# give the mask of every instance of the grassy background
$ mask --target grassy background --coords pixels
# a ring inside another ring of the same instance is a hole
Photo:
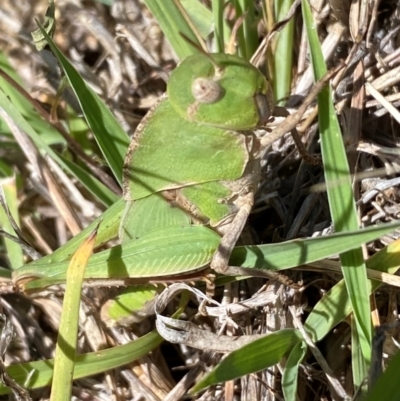
[[[323,139],[320,147],[314,136],[318,129],[313,107],[309,107],[299,128],[312,153],[322,151],[325,170],[318,166],[306,166],[299,157],[289,137],[275,143],[265,159],[263,177],[254,211],[243,243],[264,244],[329,233],[333,223],[336,231],[346,230],[397,219],[399,200],[396,174],[386,178],[388,168],[398,172],[398,117],[395,109],[389,115],[385,102],[391,102],[396,108],[398,73],[395,2],[381,4],[374,15],[363,9],[311,5],[313,18],[297,9],[289,26],[264,46],[273,24],[288,14],[291,2],[259,3],[236,1],[222,10],[214,5],[214,15],[209,10],[210,2],[205,2],[205,8],[187,9],[202,36],[208,37],[216,26],[214,49],[235,49],[248,59],[258,50],[255,62],[271,80],[277,102],[295,109],[313,83],[311,61],[316,75],[323,75],[323,64],[318,53],[321,42],[326,63],[331,69],[346,60],[349,66],[333,83],[334,107],[329,92],[323,93],[319,105],[320,135],[333,131],[340,138],[337,114],[344,140],[341,150]],[[39,54],[31,43],[30,32],[36,28],[34,17],[42,21],[47,5],[41,1],[13,3],[5,1],[0,18],[0,67],[41,104],[36,105],[7,81],[0,81],[5,106],[9,100],[28,123],[29,140],[22,134],[18,136],[4,117],[0,120],[0,171],[9,206],[29,243],[43,255],[52,253],[120,198],[121,163],[115,162],[123,155],[131,134],[147,110],[164,91],[169,71],[194,47],[181,48],[179,35],[168,36],[174,52],[156,21],[143,4],[135,1],[95,2],[61,2],[56,4],[55,43],[72,62],[80,75],[103,100],[123,129],[104,137],[105,144],[94,140],[114,117],[107,114],[97,119],[93,101],[79,102],[70,89],[66,89],[58,103],[56,94],[62,80],[56,59],[46,50]],[[327,272],[328,261],[289,273],[291,279],[305,283],[304,291],[295,295],[294,302],[313,340],[324,339],[317,344],[338,383],[350,397],[364,384],[367,373],[379,374],[370,369],[371,348],[376,351],[370,330],[368,287],[363,259],[368,260],[367,267],[393,273],[397,264],[381,255],[396,255],[395,234],[385,236],[350,255],[341,255],[341,266],[349,276],[340,293],[337,285],[340,269],[336,262],[334,273]],[[178,399],[176,383],[186,375],[191,377],[190,387],[199,374],[199,369],[190,365],[197,355],[193,350],[167,345],[124,368],[75,382],[72,393],[78,398],[111,399],[111,393],[125,400],[141,396],[146,399]],[[52,358],[59,319],[62,294],[55,292],[30,299],[17,294],[8,294],[0,299],[3,310],[13,323],[17,335],[7,354],[6,363]],[[294,391],[285,377],[281,386],[279,369],[258,373],[210,390],[209,397],[228,399],[269,399],[272,389],[280,393],[283,387],[287,399],[333,399],[333,389],[326,384],[327,367],[307,353]],[[102,320],[98,309],[110,296],[108,289],[85,289],[78,352],[90,352],[127,342],[150,331],[154,326],[151,318],[124,330],[108,329]],[[294,327],[289,307],[283,295],[273,305],[259,304],[260,309],[240,318],[241,330],[228,326],[225,334],[272,332]],[[372,301],[372,324],[391,323],[397,320],[397,299],[390,287],[384,286]],[[19,268],[25,259],[19,246],[5,239],[1,249],[4,283],[9,279],[9,268]],[[243,293],[249,298],[266,283],[256,279],[228,286],[233,301]],[[341,315],[343,308],[349,312],[346,287],[357,317],[321,334],[325,323]],[[237,36],[236,46],[229,46],[230,33],[241,10],[247,10],[248,16]],[[366,79],[387,99],[376,100],[359,85]],[[266,290],[292,297],[288,290],[268,281]],[[197,306],[189,305],[185,312],[188,320],[198,321]],[[218,330],[218,320],[207,319],[197,324]],[[43,174],[44,152],[52,157],[47,162],[52,179]],[[47,399],[49,389],[32,392],[33,399]],[[395,348],[389,337],[384,348],[387,355],[394,354]],[[330,191],[316,189],[324,174]],[[368,257],[380,250],[381,260],[369,262]],[[306,35],[306,28],[315,24],[314,38]],[[379,355],[373,354],[372,367],[379,366]],[[2,227],[9,232],[8,219],[2,216]],[[92,123],[82,118],[82,112],[86,115],[93,113]],[[347,207],[353,195],[358,204]],[[350,191],[352,180],[349,173],[358,175]],[[106,121],[103,128],[93,124]],[[390,332],[395,338],[398,332],[392,328]],[[205,359],[213,367],[217,361]],[[225,372],[233,366],[218,368]],[[330,296],[317,303],[329,291]],[[157,345],[159,338],[150,338]]]

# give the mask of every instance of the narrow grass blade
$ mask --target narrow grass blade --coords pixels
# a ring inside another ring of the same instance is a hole
[[[237,31],[237,39],[239,51],[239,55],[249,61],[257,49],[258,43],[257,19],[256,14],[255,5],[254,1],[250,0],[234,0],[233,2],[236,12],[236,17],[243,17],[243,23],[239,27]]]
[[[350,315],[351,325],[351,361],[352,369],[353,381],[355,388],[359,395],[361,399],[364,399],[367,389],[367,382],[365,379],[368,375],[368,370],[364,359],[361,351],[359,338],[354,315]]]
[[[340,322],[346,318],[352,311],[352,305],[347,292],[344,280],[342,280],[329,290],[314,307],[307,319],[304,326],[314,342],[320,341]],[[368,269],[379,271],[392,274],[396,273],[400,265],[400,240],[396,240],[367,260],[366,265]],[[375,280],[368,280],[368,286],[367,295],[369,295],[378,289],[383,284]]]
[[[3,91],[0,89],[0,106],[12,119],[20,128],[26,132],[33,141],[37,147],[48,154],[62,167],[81,182],[86,185],[86,188],[96,196],[102,202],[107,205],[112,204],[117,199],[117,195],[112,192],[89,173],[72,162],[67,162],[56,152],[46,142],[42,137],[44,132],[48,131],[48,127],[43,126],[42,131],[37,131],[32,127],[36,125],[40,130],[41,124],[34,124],[30,121],[26,120],[18,109],[14,105]],[[36,132],[42,132],[41,136]]]
[[[324,88],[319,95],[318,99],[321,146],[329,204],[332,218],[336,232],[347,231],[355,231],[358,227],[358,220],[352,191],[350,173],[340,129],[332,99],[330,88]],[[371,323],[370,306],[367,288],[367,276],[361,248],[340,254],[342,270],[346,285],[353,307],[362,352],[367,365],[369,364],[371,353],[372,329]],[[303,16],[306,26],[315,78],[319,79],[327,72],[309,3],[306,1],[302,3]],[[330,185],[331,182],[341,182],[341,185]]]
[[[225,44],[223,24],[224,18],[223,14],[224,8],[224,3],[219,0],[212,0],[212,7],[214,22],[215,51],[219,53],[223,53],[225,48]]]
[[[294,23],[293,19],[276,35],[276,45],[273,60],[274,66],[272,86],[273,86],[274,96],[279,106],[280,105],[284,105],[290,92],[292,80],[293,41]],[[274,3],[277,5],[276,14],[277,12],[276,20],[280,21],[286,16],[294,0],[285,0]]]
[[[68,401],[71,399],[73,374],[75,365],[77,340],[79,320],[79,312],[81,293],[85,268],[93,251],[97,230],[95,230],[79,248],[73,257],[67,271],[66,286],[58,336],[57,341],[54,364],[54,374],[50,401]]]
[[[10,177],[6,179],[2,179],[0,185],[2,185],[9,210],[18,226],[20,226],[18,210],[18,203],[16,183],[15,177]],[[11,269],[14,270],[23,265],[24,261],[23,253],[20,245],[10,239],[4,238],[4,244],[6,248],[8,260],[10,264]],[[14,235],[15,233],[6,213],[2,207],[0,207],[0,227],[8,233]]]
[[[228,355],[208,374],[190,390],[192,394],[202,390],[209,386],[244,376],[244,375],[256,372],[267,368],[276,364],[281,360],[283,356],[289,354],[293,348],[297,344],[302,340],[302,336],[297,330],[291,329],[285,329],[278,332],[270,334],[247,345],[238,350],[233,352]]]
[[[155,330],[140,338],[127,344],[117,346],[112,348],[90,353],[76,356],[75,367],[73,376],[74,380],[98,374],[108,370],[114,369],[132,362],[146,355],[151,351],[162,343],[163,339]],[[28,389],[34,389],[50,385],[53,378],[54,360],[45,360],[43,361],[29,362],[11,365],[7,369],[8,374],[21,385]],[[10,393],[10,389],[2,384],[0,384],[0,395],[6,394]]]
[[[230,262],[230,265],[251,268],[263,268],[276,271],[290,268],[313,262],[318,260],[322,260],[330,256],[356,248],[362,244],[366,243],[394,230],[399,227],[400,223],[396,222],[395,223],[383,224],[352,232],[343,232],[324,237],[292,240],[281,243],[261,245],[257,246],[245,246],[237,247],[233,250]]]
[[[40,134],[40,137],[46,145],[64,144],[65,142],[60,133],[50,124],[42,119],[37,111],[32,108],[28,100],[14,88],[10,85],[7,82],[4,78],[0,78],[0,86],[2,90],[6,95],[8,102],[12,103],[15,107],[29,123],[34,131]],[[2,71],[21,86],[24,87],[23,81],[10,64],[7,59],[6,54],[0,51],[0,67]],[[3,124],[0,118],[0,128],[3,135],[13,137],[7,125]]]
[[[108,165],[113,172],[117,182],[122,183],[122,172],[125,156],[129,143],[129,138],[109,109],[97,95],[84,81],[76,70],[54,43],[42,28],[42,33],[46,38],[53,53],[56,57],[61,65],[68,80],[77,97],[87,122],[94,135],[98,145]]]
[[[213,23],[212,12],[203,3],[196,0],[179,0],[183,7],[193,23],[194,26],[197,31],[202,39],[206,40],[213,30]]]
[[[307,351],[307,346],[305,342],[301,341],[296,344],[291,351],[286,361],[284,371],[282,377],[282,389],[284,396],[285,401],[296,401],[297,393],[298,374],[300,364],[304,357]]]
[[[148,0],[144,0],[144,2],[158,22],[163,32],[180,60],[181,60],[193,54],[197,54],[198,50],[186,41],[182,35],[188,38],[199,47],[202,46],[192,28],[186,20],[173,0],[168,1]],[[208,22],[212,23],[212,17],[210,12]],[[193,0],[189,2],[189,8]],[[202,12],[204,12],[204,5],[203,7]],[[199,1],[195,2],[199,5]]]

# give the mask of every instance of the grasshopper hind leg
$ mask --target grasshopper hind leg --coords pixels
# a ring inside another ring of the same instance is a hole
[[[251,212],[254,201],[254,191],[250,187],[247,193],[241,195],[241,200],[238,211],[233,220],[228,224],[218,247],[214,254],[210,264],[210,266],[216,273],[233,276],[238,276],[242,275],[247,276],[261,277],[271,280],[275,280],[285,285],[298,289],[300,287],[286,276],[277,272],[266,269],[254,268],[246,268],[235,266],[230,266],[229,261],[232,251],[236,244],[244,228],[248,218]]]
[[[233,196],[230,200],[235,206],[236,211],[229,223],[218,226],[218,231],[222,234],[222,238],[210,264],[212,269],[221,274],[232,275],[231,271],[232,267],[229,266],[229,261],[232,251],[239,239],[243,231],[254,204],[255,192],[260,180],[260,162],[258,158],[250,160],[242,177],[236,181],[228,182],[224,184],[229,187]],[[258,146],[258,143],[253,143],[253,146]]]
[[[229,268],[229,259],[233,249],[235,246],[243,230],[249,216],[251,212],[254,201],[254,192],[251,188],[247,193],[242,195],[241,204],[238,211],[233,220],[229,224],[213,257],[210,266],[214,270],[218,273],[226,274]]]

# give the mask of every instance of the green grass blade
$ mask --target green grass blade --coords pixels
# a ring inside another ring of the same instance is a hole
[[[285,364],[285,368],[282,377],[282,389],[284,396],[285,401],[296,401],[297,392],[298,374],[300,364],[304,357],[307,351],[307,346],[305,342],[301,341],[294,346],[289,355],[287,359]]]
[[[109,109],[97,95],[84,81],[79,74],[44,31],[42,30],[43,35],[48,39],[49,46],[61,65],[68,80],[78,99],[86,120],[94,135],[98,145],[108,165],[113,172],[116,180],[122,185],[122,173],[124,161],[129,142],[129,138]]]
[[[368,375],[368,370],[364,359],[361,350],[359,338],[355,320],[354,315],[350,315],[351,323],[351,358],[353,381],[354,385],[358,392],[361,399],[365,398],[367,388],[367,384],[366,379]]]
[[[180,60],[181,60],[191,55],[198,53],[198,50],[184,39],[182,35],[188,38],[198,46],[202,47],[194,32],[179,10],[174,1],[144,0],[144,2],[158,22],[163,32]],[[192,0],[186,4],[186,8],[189,9],[193,2]],[[208,21],[210,25],[212,22],[212,17],[210,12]],[[202,12],[204,12],[204,8],[202,5]],[[195,3],[200,4],[196,0]],[[195,8],[196,4],[193,5]]]
[[[220,0],[212,0],[212,7],[214,20],[214,24],[215,30],[214,28],[215,44],[215,51],[219,53],[223,53],[225,48],[224,30],[223,25],[224,18],[223,14],[224,8],[224,2]]]
[[[12,272],[10,272],[12,271],[3,267],[0,267],[0,277],[3,278],[7,279],[11,279]]]
[[[196,30],[199,34],[202,39],[206,40],[211,33],[213,29],[213,25],[212,23],[213,19],[212,12],[201,2],[197,0],[179,0],[186,12],[190,18]]]
[[[297,330],[291,329],[285,329],[278,332],[270,334],[251,343],[229,354],[208,374],[190,390],[192,394],[202,390],[209,386],[244,376],[267,368],[276,364],[281,360],[283,356],[289,354],[293,347],[302,340],[302,336]]]
[[[117,346],[112,348],[77,356],[76,358],[73,378],[78,379],[101,373],[130,363],[146,355],[155,348],[160,345],[163,339],[155,330],[128,344]],[[9,375],[20,384],[29,389],[34,389],[50,385],[52,379],[53,373],[54,360],[43,360],[45,361],[29,362],[11,365],[6,369]],[[3,384],[0,384],[0,395],[10,393],[10,389]]]
[[[62,167],[81,182],[87,185],[87,189],[95,195],[99,200],[108,205],[116,200],[117,196],[90,174],[72,162],[66,163],[64,158],[63,158],[48,145],[42,137],[33,128],[31,122],[27,121],[2,90],[0,90],[0,106],[12,119],[18,126],[26,132],[40,150],[47,153],[49,155]]]
[[[61,144],[65,145],[65,141],[57,129],[43,119],[24,96],[15,88],[2,78],[0,78],[0,86],[6,96],[6,105],[2,101],[0,104],[7,112],[11,117],[9,103],[11,103],[17,111],[18,116],[22,115],[23,118],[12,115],[13,120],[18,123],[31,138],[39,149],[47,153],[63,168],[76,178],[90,192],[105,205],[108,206],[117,200],[117,196],[104,185],[94,177],[91,173],[84,170],[78,165],[55,152],[50,145],[57,145]],[[87,127],[85,121],[70,110],[68,113],[68,119],[71,129],[71,135],[81,131],[86,135]],[[10,65],[7,60],[4,54],[0,51],[0,68],[20,86],[24,87],[23,83],[18,75]],[[0,118],[0,130],[5,135],[13,136],[7,127]]]
[[[18,208],[18,202],[16,182],[16,177],[9,177],[9,178],[1,180],[1,185],[3,188],[8,208],[16,223],[20,227]],[[23,253],[20,245],[14,241],[6,238],[4,238],[4,244],[6,248],[9,263],[12,270],[14,270],[23,265],[24,261]],[[16,235],[10,222],[4,209],[0,206],[0,226],[3,230],[12,235]]]
[[[237,247],[233,250],[230,262],[230,265],[251,268],[264,268],[270,270],[280,270],[294,267],[324,259],[333,255],[356,248],[364,243],[372,241],[377,238],[396,229],[400,223],[395,222],[385,225],[379,225],[356,231],[339,233],[324,237],[292,240],[281,243],[270,244],[255,246],[245,246]]]
[[[329,290],[314,307],[307,319],[304,326],[314,342],[322,340],[336,325],[347,317],[352,311],[352,305],[346,290],[345,282],[342,280]],[[366,265],[368,269],[379,271],[392,274],[396,273],[400,265],[400,240],[396,240],[367,260]],[[375,280],[368,280],[368,286],[367,295],[369,295],[378,289],[383,284],[379,281]]]
[[[324,88],[319,95],[318,99],[321,146],[330,210],[336,232],[355,230],[358,228],[358,220],[352,191],[350,173],[340,129],[332,99],[330,88]],[[370,306],[367,289],[367,276],[361,248],[340,254],[343,275],[353,307],[362,353],[368,366],[371,354],[372,328],[371,323]],[[303,16],[307,30],[315,77],[317,80],[327,72],[309,3],[306,1],[302,3]],[[329,185],[333,182],[341,182],[341,185]]]
[[[243,18],[243,23],[239,27],[237,31],[237,38],[239,53],[239,55],[249,61],[257,49],[258,45],[258,35],[257,26],[258,18],[256,14],[254,1],[250,0],[234,0],[233,3],[235,7],[237,17],[242,16]]]
[[[101,202],[106,206],[110,206],[120,198],[117,194],[110,190],[91,173],[86,171],[80,166],[76,164],[72,161],[62,155],[59,155],[59,160],[61,160],[66,169],[73,173],[73,174],[78,180],[80,184],[86,188]]]
[[[54,373],[50,401],[67,401],[71,400],[73,375],[75,363],[79,321],[79,311],[84,272],[87,263],[93,251],[93,247],[97,229],[90,234],[90,235],[82,244],[74,255],[68,268],[66,280],[66,288],[64,296],[63,307],[61,315],[54,362]]]
[[[63,144],[66,142],[65,141],[57,130],[50,124],[42,119],[38,112],[34,109],[27,99],[6,81],[4,78],[0,77],[0,87],[6,95],[8,102],[11,102],[19,111],[35,132],[39,133],[41,138],[46,145]],[[23,88],[24,84],[19,76],[11,66],[8,61],[5,54],[0,51],[0,68],[9,76]],[[0,129],[3,135],[12,136],[11,132],[6,124],[0,118]]]
[[[293,41],[294,23],[293,19],[276,35],[276,46],[273,60],[274,66],[272,86],[273,86],[274,96],[279,105],[284,105],[290,93],[292,79]],[[280,21],[286,16],[288,11],[292,5],[293,0],[286,0],[274,3],[278,6],[276,20]]]

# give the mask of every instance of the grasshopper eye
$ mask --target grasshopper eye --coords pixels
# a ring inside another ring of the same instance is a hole
[[[197,78],[193,81],[191,90],[193,97],[199,102],[205,104],[211,104],[217,102],[222,96],[224,92],[223,88],[219,84],[218,82],[211,79],[205,78]]]
[[[259,117],[259,124],[264,124],[268,123],[269,119],[273,113],[273,102],[270,96],[267,96],[263,94],[256,94],[255,97],[255,101]]]

